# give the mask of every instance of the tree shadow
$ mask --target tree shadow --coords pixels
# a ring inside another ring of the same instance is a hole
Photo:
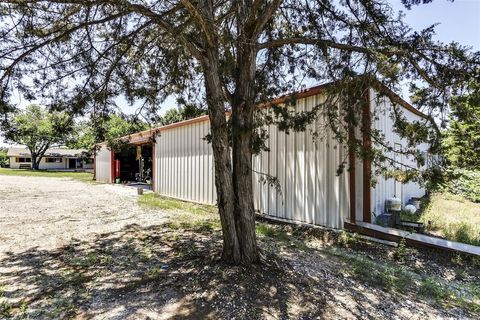
[[[310,319],[327,318],[402,317],[411,306],[402,304],[405,299],[379,287],[375,288],[357,279],[343,276],[342,270],[350,267],[344,262],[322,253],[301,248],[309,236],[295,237],[297,243],[293,245],[289,234],[277,235],[282,229],[270,232],[270,237],[261,237],[259,242],[264,254],[264,263],[247,268],[224,265],[218,260],[221,249],[221,233],[206,223],[179,222],[147,227],[129,225],[119,231],[97,235],[93,240],[85,241],[78,239],[71,241],[69,245],[53,250],[39,250],[34,248],[21,253],[9,253],[0,260],[0,318],[20,318],[135,319],[198,319],[202,318],[221,319]]]
[[[19,254],[10,253],[0,261],[0,276],[4,302],[2,312],[4,317],[57,318],[111,318],[115,319],[140,318],[180,319],[185,318],[256,318],[268,316],[275,318],[288,318],[294,313],[300,318],[317,318],[322,316],[325,297],[310,295],[309,282],[280,268],[274,255],[267,255],[265,263],[248,268],[227,266],[218,261],[221,244],[218,234],[204,229],[199,232],[190,230],[168,228],[164,225],[144,228],[133,224],[117,232],[98,235],[94,241],[86,242],[79,240],[72,241],[69,245],[55,250],[38,250],[34,248]],[[290,307],[291,301],[295,301],[296,311]]]

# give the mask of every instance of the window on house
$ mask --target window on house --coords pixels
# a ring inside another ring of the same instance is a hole
[[[31,158],[29,157],[16,157],[16,162],[19,163],[31,163]]]
[[[93,162],[93,158],[87,158],[83,161],[85,161],[85,164],[93,164],[94,160]]]
[[[46,158],[45,161],[47,163],[62,163],[62,158]]]

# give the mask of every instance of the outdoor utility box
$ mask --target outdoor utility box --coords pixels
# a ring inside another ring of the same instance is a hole
[[[376,220],[376,224],[387,227],[393,227],[395,223],[395,218],[392,214],[388,213],[385,213],[378,216],[377,216]]]

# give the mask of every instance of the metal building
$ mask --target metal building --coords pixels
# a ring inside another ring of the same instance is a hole
[[[377,184],[372,186],[368,175],[363,173],[372,170],[372,165],[359,159],[355,160],[354,170],[337,175],[337,167],[349,157],[347,149],[336,141],[331,133],[327,131],[323,139],[313,139],[308,127],[304,132],[292,132],[286,134],[273,125],[267,128],[269,137],[266,143],[270,150],[254,157],[252,164],[255,208],[258,212],[269,216],[319,225],[331,228],[342,229],[345,221],[353,222],[357,221],[372,222],[374,215],[383,213],[386,198],[394,196],[401,198],[404,202],[412,197],[421,197],[426,192],[416,183],[401,184],[392,179],[376,176]],[[132,144],[143,144],[152,148],[152,188],[158,194],[183,200],[211,204],[216,203],[212,147],[203,139],[209,132],[209,120],[207,116],[197,118],[138,133],[129,137]],[[376,99],[375,90],[369,89],[370,111],[377,115],[371,122],[373,127],[382,131],[387,140],[401,148],[406,143],[394,132],[390,111],[392,107],[388,99]],[[115,155],[103,143],[95,157],[95,172],[97,181],[113,183],[115,179]],[[321,86],[298,93],[296,103],[299,110],[310,110],[324,99]],[[427,117],[402,100],[405,117],[412,122]],[[264,174],[277,177],[280,184],[280,190],[261,181]],[[398,159],[399,162],[413,164],[412,159]],[[423,144],[418,146],[419,150],[426,151],[428,146]]]

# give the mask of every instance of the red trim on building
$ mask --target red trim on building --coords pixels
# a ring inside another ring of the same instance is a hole
[[[155,152],[155,142],[153,142],[152,145],[152,179],[152,189],[155,193],[155,165],[156,161]]]
[[[94,149],[93,158],[94,156],[93,167],[93,180],[96,180],[96,152]]]
[[[371,161],[368,159],[363,159],[363,222],[371,222]],[[372,124],[371,119],[371,112],[370,89],[368,88],[365,96],[366,102],[363,108],[362,116],[362,120],[363,134],[362,132],[363,148],[366,150],[371,149],[372,142],[370,133]]]
[[[111,150],[111,183],[114,183],[115,181],[115,154],[113,150]]]
[[[355,171],[356,167],[356,158],[354,150],[349,150],[349,188],[350,196],[349,194],[350,208],[350,222],[354,224],[356,220],[356,175]],[[353,125],[349,125],[349,140],[353,141],[355,138],[355,133]]]

